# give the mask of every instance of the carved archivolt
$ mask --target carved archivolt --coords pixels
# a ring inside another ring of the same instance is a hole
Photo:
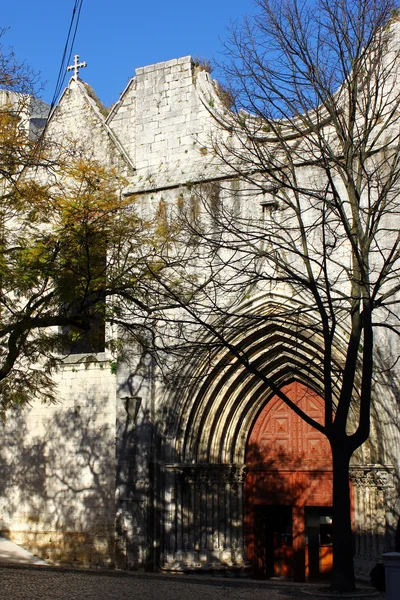
[[[177,465],[170,465],[166,468],[174,470],[177,475],[183,478],[184,481],[188,483],[202,483],[217,484],[225,483],[234,484],[243,483],[246,477],[247,471],[246,465],[224,464],[191,464],[189,465],[179,464]]]
[[[188,386],[182,386],[180,394],[174,388],[165,404],[171,407],[170,418],[165,419],[163,435],[169,440],[166,457],[169,463],[198,464],[243,464],[249,432],[263,407],[273,396],[273,392],[261,378],[255,376],[230,356],[228,349],[220,349],[203,361],[201,355],[196,355],[188,365],[184,375]],[[232,321],[232,343],[240,343],[240,348],[250,362],[254,363],[260,371],[280,388],[296,381],[322,395],[322,374],[323,356],[321,352],[322,342],[308,326],[308,320],[300,328],[297,319],[291,323],[287,316],[287,308],[292,305],[294,316],[299,303],[284,296],[262,294],[252,300],[251,308],[252,314],[260,315],[260,321],[238,317]],[[345,362],[339,343],[334,354],[335,369],[340,370]],[[284,304],[285,319],[279,319]],[[249,308],[245,304],[242,311],[244,316]],[[300,365],[308,365],[306,370]]]
[[[352,467],[350,471],[350,479],[356,487],[366,488],[389,489],[394,487],[394,468],[391,466],[386,466],[378,465],[376,466],[366,465],[364,466]]]

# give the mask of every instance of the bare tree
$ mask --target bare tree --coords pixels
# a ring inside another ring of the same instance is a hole
[[[189,323],[205,328],[213,348],[226,348],[226,359],[237,361],[287,403],[299,416],[328,438],[333,453],[333,589],[342,592],[355,589],[349,484],[349,466],[352,455],[369,438],[374,373],[382,367],[375,355],[376,336],[399,336],[399,301],[400,237],[398,233],[400,166],[398,130],[400,125],[399,30],[396,2],[381,0],[319,0],[312,2],[293,0],[257,0],[258,14],[232,30],[224,69],[236,102],[235,113],[209,103],[222,128],[211,140],[215,152],[226,167],[227,176],[238,180],[239,202],[232,198],[232,186],[226,181],[227,191],[217,204],[213,192],[204,185],[194,190],[203,203],[203,215],[198,220],[185,214],[186,228],[190,230],[189,242],[199,246],[199,264],[209,264],[202,277],[190,281],[193,294],[172,293],[185,309]],[[243,330],[268,322],[280,324],[297,346],[296,362],[297,376],[308,383],[323,397],[325,410],[324,423],[316,422],[280,390],[280,382],[263,369],[263,364],[241,342]],[[246,298],[260,294],[287,299],[281,302],[271,300],[269,314],[260,312],[260,304],[246,304]],[[387,361],[394,367],[398,357],[387,355]]]

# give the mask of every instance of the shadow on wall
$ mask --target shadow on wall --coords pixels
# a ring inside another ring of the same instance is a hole
[[[330,515],[332,484],[330,451],[325,453],[318,437],[311,432],[309,438],[309,447],[315,452],[291,454],[282,447],[272,452],[270,442],[247,446],[246,464],[247,474],[243,479],[235,479],[228,465],[190,462],[168,465],[171,477],[166,491],[169,502],[165,507],[166,534],[163,543],[166,569],[186,571],[202,570],[249,569],[258,577],[292,573],[296,578],[319,576],[328,574],[332,557],[327,549],[308,548],[305,535],[307,527],[310,535],[318,538],[316,522],[327,524]],[[378,400],[375,405],[374,426],[369,443],[355,456],[351,475],[353,490],[356,569],[366,577],[383,552],[395,550],[395,534],[399,516],[398,491],[395,483],[398,479],[398,442],[400,438],[398,407],[376,388],[374,397],[382,399],[382,407]],[[286,565],[278,562],[265,541],[277,534],[283,538],[291,527],[290,548],[283,548],[288,555]],[[271,509],[275,506],[292,507],[291,515],[287,516]],[[272,530],[267,521],[279,521],[285,531]],[[171,406],[167,418],[172,421],[178,418],[175,407]],[[244,499],[239,493],[244,479]],[[396,390],[400,389],[397,381],[391,383]],[[241,469],[244,465],[229,465]],[[295,559],[290,567],[290,555]]]
[[[119,420],[117,433],[116,492],[116,562],[119,568],[134,570],[141,569],[151,571],[155,570],[159,564],[159,557],[160,545],[155,541],[160,539],[160,529],[162,494],[160,488],[160,457],[159,453],[160,443],[156,428],[152,422],[149,413],[146,409],[140,420],[131,416],[129,412]]]
[[[385,348],[385,356],[378,350],[376,350],[378,367],[374,375],[374,402],[372,406],[371,432],[370,439],[357,451],[356,455],[361,468],[353,470],[354,497],[358,515],[355,525],[355,541],[356,565],[359,571],[368,577],[372,568],[385,552],[400,551],[400,491],[399,487],[400,475],[400,380],[395,368],[398,356],[398,348],[391,348],[389,339]]]
[[[166,464],[166,457],[173,457],[173,449],[158,434],[153,415],[145,410],[131,412],[123,405],[117,406],[117,425],[104,406],[96,406],[95,393],[89,394],[84,406],[66,407],[37,407],[13,412],[6,424],[1,425],[0,470],[0,533],[44,558],[81,565],[118,565],[123,568],[155,568],[160,565],[179,570],[246,570],[250,561],[259,573],[268,558],[264,537],[271,534],[266,521],[268,515],[264,508],[272,505],[311,506],[327,505],[327,501],[317,497],[323,485],[328,485],[325,473],[314,465],[304,466],[305,456],[291,457],[283,450],[272,456],[263,448],[248,446],[247,459],[247,476],[243,465],[220,465],[208,463]],[[373,433],[376,441],[358,462],[364,466],[354,479],[355,500],[363,517],[356,522],[356,554],[370,568],[381,552],[393,550],[399,512],[398,491],[394,486],[398,465],[398,446],[389,440],[400,437],[398,411],[389,408],[387,402],[376,408],[375,420],[382,426]],[[299,523],[291,541],[300,558],[302,542],[301,515],[292,513]],[[395,471],[390,479],[372,466],[392,464]],[[138,390],[129,390],[130,398],[138,397]],[[398,391],[397,379],[389,384]]]
[[[151,356],[143,353],[138,356],[133,356],[129,364],[121,364],[118,371],[117,386],[116,451],[115,494],[116,514],[116,564],[123,569],[154,571],[159,565],[160,539],[160,525],[163,497],[160,488],[160,438],[158,431],[155,402],[156,376],[154,372],[155,362]]]
[[[24,410],[15,410],[1,427],[0,468],[0,534],[23,546],[39,556],[56,561],[94,565],[114,562],[115,484],[115,429],[107,422],[105,413],[96,408],[94,400],[90,399],[84,408],[41,407],[37,410],[28,407]]]
[[[303,581],[307,578],[319,578],[329,576],[332,565],[332,549],[328,530],[322,541],[319,521],[324,518],[324,524],[330,522],[332,499],[332,472],[326,468],[326,464],[320,465],[305,453],[294,455],[281,449],[277,452],[269,445],[264,444],[260,446],[254,443],[248,446],[246,461],[249,470],[245,485],[244,523],[247,557],[251,562],[253,575],[258,578],[267,578],[275,576],[292,577],[296,580]]]
[[[171,503],[164,507],[166,534],[163,546],[165,561],[163,565],[166,570],[190,572],[207,570],[217,572],[230,571],[264,578],[279,574],[297,577],[304,580],[306,567],[306,555],[304,535],[304,503],[309,499],[311,504],[318,504],[318,500],[313,497],[326,478],[326,474],[316,470],[299,477],[304,461],[281,452],[278,459],[269,460],[264,447],[262,454],[255,445],[250,450],[246,467],[206,463],[169,465],[170,489],[166,489]],[[276,518],[267,509],[274,506],[287,507],[289,515],[285,522],[280,523],[284,529],[274,529]],[[278,552],[284,551],[287,555],[284,564],[274,564],[273,547],[278,538],[272,539],[275,533],[282,537]],[[273,573],[274,569],[283,569],[280,573]]]
[[[150,384],[148,363],[141,360],[136,370],[122,373],[127,389],[119,389],[117,380],[117,402],[115,398],[115,379],[108,382],[94,374],[95,384],[87,384],[90,379],[78,372],[76,377],[67,382],[71,398],[63,405],[48,406],[37,404],[9,412],[7,422],[0,425],[0,533],[45,559],[77,565],[99,566],[116,564],[124,568],[153,568],[155,561],[153,538],[155,529],[159,527],[152,512],[155,502],[156,471],[156,438],[153,415],[144,408],[133,413],[125,403],[126,399],[133,400],[142,395],[148,399]],[[64,378],[70,378],[71,372],[67,370]],[[133,381],[138,387],[133,389]]]

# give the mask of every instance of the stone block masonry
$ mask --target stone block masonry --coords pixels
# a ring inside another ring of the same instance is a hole
[[[10,412],[7,422],[0,425],[3,443],[0,447],[0,533],[46,559],[77,565],[116,565],[128,569],[210,570],[246,574],[249,569],[243,524],[243,488],[247,475],[245,460],[246,439],[257,411],[266,400],[256,383],[239,369],[220,370],[206,386],[172,389],[165,386],[152,359],[133,347],[130,359],[122,362],[105,353],[96,356],[97,362],[86,364],[87,356],[66,357],[57,375],[58,403],[52,407],[36,404]],[[195,66],[190,56],[138,68],[119,100],[107,114],[91,89],[79,79],[71,79],[48,123],[47,135],[56,142],[69,140],[84,156],[121,169],[129,184],[121,192],[127,197],[133,194],[141,215],[158,214],[164,217],[172,206],[184,212],[193,223],[200,211],[198,193],[209,196],[212,219],[218,214],[219,207],[234,201],[234,213],[248,219],[262,219],[261,197],[247,186],[242,195],[241,181],[216,158],[211,148],[216,136],[230,135],[220,125],[229,116],[208,73]],[[379,486],[367,492],[355,488],[354,499],[359,534],[356,551],[370,560],[383,550],[386,513],[377,509],[391,501],[390,514],[394,515],[398,495]],[[294,355],[291,345],[272,335],[268,324],[262,344],[259,330],[254,338],[275,366],[275,358]],[[273,296],[256,300],[262,313]],[[368,529],[371,514],[378,514],[379,524]],[[378,530],[380,545],[371,545]],[[371,486],[371,477],[366,477],[365,485]],[[287,362],[286,372],[291,372],[291,362]],[[398,445],[398,435],[391,435]]]

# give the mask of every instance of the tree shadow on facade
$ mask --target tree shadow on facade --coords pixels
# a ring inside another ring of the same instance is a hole
[[[125,420],[118,423],[119,433],[117,437],[116,507],[116,557],[118,566],[127,569],[137,569],[154,570],[159,561],[159,544],[153,543],[159,538],[160,516],[160,501],[158,454],[157,449],[160,445],[155,426],[147,410],[139,422],[127,413]]]
[[[117,388],[117,404],[100,405],[95,391],[88,391],[86,401],[65,406],[37,407],[16,410],[2,427],[3,444],[0,449],[0,533],[45,558],[77,565],[117,565],[122,568],[154,570],[158,568],[188,572],[203,571],[267,574],[262,564],[267,562],[266,538],[272,535],[267,520],[292,521],[292,545],[299,558],[294,576],[301,579],[300,571],[307,569],[307,553],[304,535],[307,507],[327,507],[329,503],[317,496],[327,482],[325,470],[310,463],[305,468],[306,455],[294,456],[281,447],[277,453],[269,447],[248,443],[244,463],[218,463],[211,461],[179,461],[175,442],[163,434],[162,423],[168,409],[170,419],[177,418],[175,405],[156,413],[151,400],[150,377],[144,374],[138,387]],[[381,551],[394,549],[392,542],[397,523],[390,515],[399,514],[391,470],[378,470],[380,457],[385,447],[384,465],[397,464],[396,447],[376,432],[376,449],[372,451],[371,459],[357,457],[362,467],[353,469],[354,500],[357,516],[356,554],[368,565],[367,575]],[[385,414],[381,408],[377,416],[398,435],[398,421],[394,413]],[[285,520],[283,511],[271,507],[291,507],[291,517]],[[389,479],[384,480],[382,471],[389,472]]]
[[[314,462],[304,453],[296,456],[281,449],[277,455],[271,447],[268,461],[265,445],[250,444],[247,451],[246,460],[249,470],[245,485],[244,524],[247,554],[253,565],[253,575],[260,578],[281,577],[292,577],[296,580],[303,581],[307,578],[321,578],[329,576],[332,565],[332,551],[330,533],[332,510],[332,472]]]
[[[15,412],[2,427],[2,446],[0,450],[1,494],[1,534],[43,558],[75,564],[97,565],[114,564],[115,485],[114,474],[115,455],[114,451],[115,437],[104,413],[90,400],[85,407],[66,408],[58,407],[47,407],[38,411],[37,419],[30,417],[29,426],[25,410]],[[32,426],[37,421],[37,428]]]
[[[154,407],[149,399],[151,385],[148,366],[141,361],[132,378],[124,377],[129,389],[115,388],[115,378],[100,365],[87,369],[67,364],[64,376],[72,392],[62,405],[44,406],[37,404],[10,411],[7,421],[1,425],[0,472],[0,533],[43,558],[78,566],[120,566],[124,568],[155,568],[159,546],[154,544],[160,520],[155,514],[154,505],[160,512],[160,503],[154,499],[160,493],[157,447]]]
[[[116,563],[120,568],[153,571],[159,566],[160,540],[160,515],[162,500],[160,496],[160,436],[158,432],[158,419],[156,407],[156,388],[155,365],[153,357],[145,353],[139,353],[128,363],[121,363],[118,369],[117,380],[116,441]]]
[[[368,578],[372,569],[385,552],[400,550],[400,546],[396,546],[396,537],[400,522],[400,507],[398,490],[396,486],[399,477],[400,433],[399,411],[400,405],[400,381],[393,364],[397,358],[397,349],[389,347],[393,340],[386,340],[385,350],[388,356],[395,356],[395,359],[385,358],[378,347],[376,353],[378,367],[374,374],[374,400],[371,410],[371,432],[369,440],[356,452],[350,472],[353,489],[353,502],[355,515],[354,528],[355,566],[357,573]]]
[[[285,509],[288,515],[284,528],[290,527],[290,531],[280,532],[286,536],[287,550],[283,542],[277,552],[287,551],[283,575],[294,576],[304,580],[306,555],[304,532],[304,498],[311,498],[310,481],[314,490],[318,488],[325,474],[318,471],[309,470],[306,477],[298,477],[303,464],[303,456],[296,459],[284,452],[280,453],[278,460],[269,457],[256,446],[249,448],[248,461],[244,466],[213,464],[207,463],[170,465],[170,483],[164,517],[166,526],[164,545],[164,566],[166,570],[189,572],[205,571],[220,572],[233,572],[264,578],[271,576],[271,566],[266,564],[272,560],[272,572],[274,568],[274,558],[271,554],[270,535],[272,530],[267,515],[268,510],[275,508],[282,515]]]

